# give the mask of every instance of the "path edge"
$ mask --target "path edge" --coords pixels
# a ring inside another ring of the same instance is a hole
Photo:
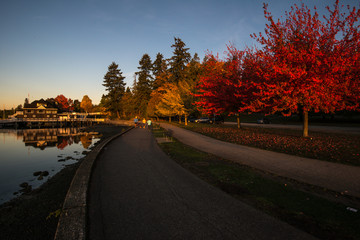
[[[92,150],[83,160],[76,172],[73,178],[65,198],[54,238],[54,240],[68,240],[70,239],[85,240],[87,231],[86,229],[87,223],[87,195],[90,178],[93,165],[97,157],[108,143],[121,136],[134,128],[135,127],[130,127],[124,131],[106,139]]]

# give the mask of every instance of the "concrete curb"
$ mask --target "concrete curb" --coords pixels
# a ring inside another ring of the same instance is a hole
[[[68,240],[72,239],[85,240],[86,238],[86,231],[87,193],[93,164],[99,154],[105,146],[113,140],[134,128],[132,126],[125,131],[108,138],[94,148],[83,160],[81,164],[77,170],[75,175],[72,181],[66,196],[65,199],[55,235],[54,240]]]

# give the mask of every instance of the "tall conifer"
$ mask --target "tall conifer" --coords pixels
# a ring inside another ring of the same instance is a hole
[[[113,117],[115,116],[120,117],[120,112],[122,111],[121,100],[121,99],[125,92],[125,84],[124,79],[126,78],[122,76],[122,73],[119,68],[118,70],[118,66],[115,62],[111,62],[113,63],[108,67],[108,71],[104,77],[103,85],[108,93],[104,99],[106,99],[106,100],[104,104],[106,109],[111,113]]]
[[[153,78],[151,74],[152,68],[152,62],[150,57],[148,54],[144,54],[139,63],[140,66],[137,68],[141,71],[137,72],[136,71],[137,78],[137,82],[135,86],[134,85],[136,103],[138,107],[139,114],[146,116],[146,110],[152,89]]]
[[[189,52],[188,53],[189,48],[184,47],[186,46],[184,42],[179,38],[174,37],[175,43],[170,47],[174,47],[173,55],[170,59],[170,68],[169,70],[171,74],[171,79],[170,79],[173,83],[177,83],[182,79],[184,78],[184,71],[191,58],[191,56]]]
[[[166,61],[161,53],[158,53],[154,62],[153,61],[153,66],[152,71],[155,78],[153,84],[153,90],[155,90],[164,84],[164,79],[163,75],[166,74],[167,69],[167,65]]]

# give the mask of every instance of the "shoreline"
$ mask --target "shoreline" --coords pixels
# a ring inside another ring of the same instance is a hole
[[[34,189],[29,193],[21,195],[0,205],[0,231],[3,239],[54,239],[55,234],[63,204],[67,193],[74,176],[80,165],[87,156],[98,145],[110,137],[115,135],[128,127],[121,125],[96,125],[87,127],[86,131],[98,132],[103,135],[100,140],[95,144],[87,154],[77,162],[67,166],[50,178],[38,188]]]

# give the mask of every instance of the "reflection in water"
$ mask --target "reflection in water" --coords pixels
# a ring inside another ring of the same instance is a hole
[[[25,146],[31,146],[43,150],[48,147],[56,147],[62,150],[66,147],[74,143],[78,144],[80,141],[85,149],[88,149],[92,143],[92,139],[101,137],[97,132],[86,133],[88,132],[82,132],[77,128],[60,128],[58,129],[29,129],[17,132],[18,136],[22,135]]]
[[[80,140],[84,148],[88,149],[92,142],[92,136],[90,135],[82,135],[80,138]]]
[[[84,156],[89,148],[100,139],[101,135],[95,132],[84,132],[78,128],[63,128],[61,129],[53,128],[51,129],[34,129],[18,130],[0,129],[0,188],[0,204],[13,198],[29,189],[34,189],[38,187],[50,177],[54,175],[67,165],[75,163]]]

